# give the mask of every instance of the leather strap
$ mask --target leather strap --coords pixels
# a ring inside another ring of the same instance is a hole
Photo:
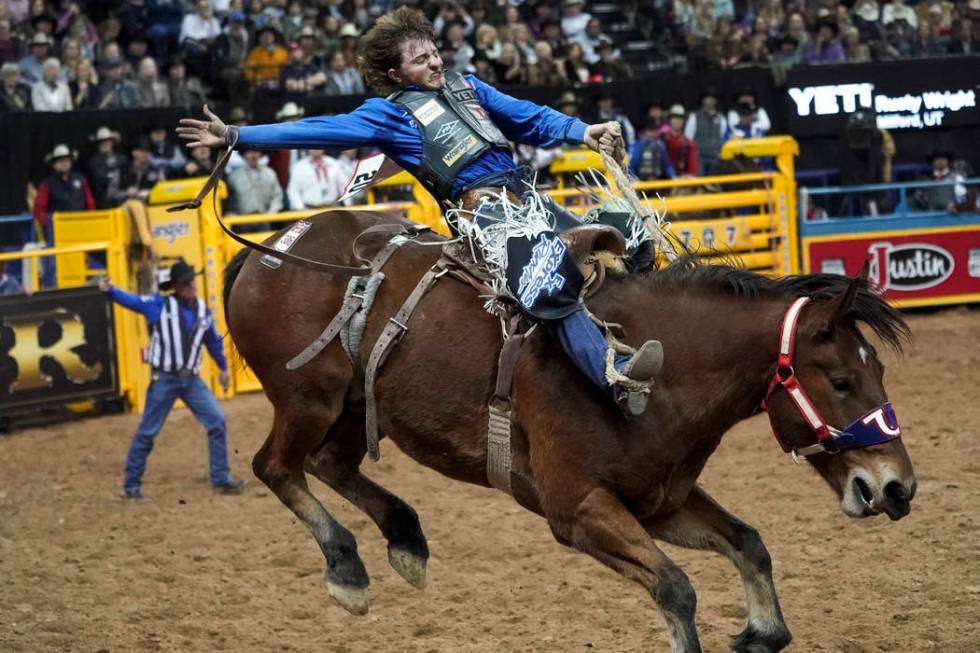
[[[251,241],[233,232],[222,220],[220,211],[217,210],[217,192],[212,197],[215,206],[214,215],[221,229],[231,238],[242,245],[279,259],[288,261],[315,271],[354,276],[362,276],[371,273],[371,268],[367,266],[348,266],[321,262],[305,258],[289,252],[281,252],[262,244]],[[228,147],[219,159],[207,180],[195,198],[189,202],[168,208],[166,212],[175,212],[187,209],[198,209],[207,195],[214,190],[218,183],[238,140],[238,129],[229,127],[226,137],[228,143]]]
[[[362,306],[364,298],[362,293],[351,293],[345,300],[340,310],[318,337],[299,354],[286,363],[287,370],[294,370],[309,362],[327,347],[348,323]],[[374,258],[370,264],[370,269],[373,274],[379,273],[390,258],[407,240],[393,237],[388,243]],[[358,238],[372,231],[386,231],[377,228],[391,225],[378,225],[368,229],[357,237]]]
[[[446,271],[445,264],[440,258],[424,275],[402,305],[394,317],[390,318],[382,333],[374,345],[366,367],[365,388],[367,453],[373,461],[378,461],[380,457],[375,386],[377,374],[394,345],[398,343],[408,329],[408,322],[421,299],[426,293]]]
[[[502,491],[512,495],[511,476],[512,463],[511,394],[513,376],[521,347],[530,331],[518,333],[521,317],[521,313],[516,313],[508,320],[505,332],[505,338],[498,360],[497,376],[494,393],[488,406],[487,476],[490,485]]]

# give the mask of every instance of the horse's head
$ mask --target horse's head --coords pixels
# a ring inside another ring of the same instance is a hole
[[[868,289],[865,274],[855,279],[838,283],[835,289],[806,305],[799,300],[795,345],[788,345],[789,357],[784,356],[787,328],[782,329],[780,370],[767,400],[771,423],[785,449],[802,453],[839,496],[842,509],[848,516],[865,517],[886,512],[893,521],[908,515],[916,487],[914,472],[883,385],[884,368],[874,347],[865,339],[856,322],[865,322],[881,339],[897,348],[909,332],[899,313]]]

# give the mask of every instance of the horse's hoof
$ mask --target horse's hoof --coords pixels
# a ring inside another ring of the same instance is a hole
[[[769,632],[761,632],[750,624],[744,631],[734,638],[732,645],[732,653],[776,653],[786,647],[792,640],[791,633],[784,627],[776,628]]]
[[[354,587],[335,584],[328,580],[327,585],[329,595],[341,606],[353,614],[360,616],[367,614],[369,609],[369,602],[368,587]]]
[[[427,559],[419,556],[404,549],[389,547],[388,552],[388,559],[390,564],[405,580],[418,589],[424,589],[426,582],[426,569]]]

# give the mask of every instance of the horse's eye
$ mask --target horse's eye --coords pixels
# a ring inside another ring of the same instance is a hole
[[[831,383],[836,391],[845,393],[850,392],[853,388],[852,384],[850,380],[846,378],[835,378],[831,379]]]

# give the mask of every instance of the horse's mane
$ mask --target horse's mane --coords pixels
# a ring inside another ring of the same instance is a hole
[[[709,264],[701,262],[694,254],[688,254],[663,267],[648,273],[610,276],[611,281],[628,286],[640,284],[662,290],[701,290],[752,299],[759,298],[774,298],[791,300],[798,297],[807,296],[819,301],[844,293],[856,279],[827,273],[796,275],[774,278],[759,274],[734,264]],[[857,280],[858,286],[856,297],[845,317],[867,324],[882,341],[899,352],[910,338],[910,330],[901,313],[882,299],[876,288],[866,280]]]

